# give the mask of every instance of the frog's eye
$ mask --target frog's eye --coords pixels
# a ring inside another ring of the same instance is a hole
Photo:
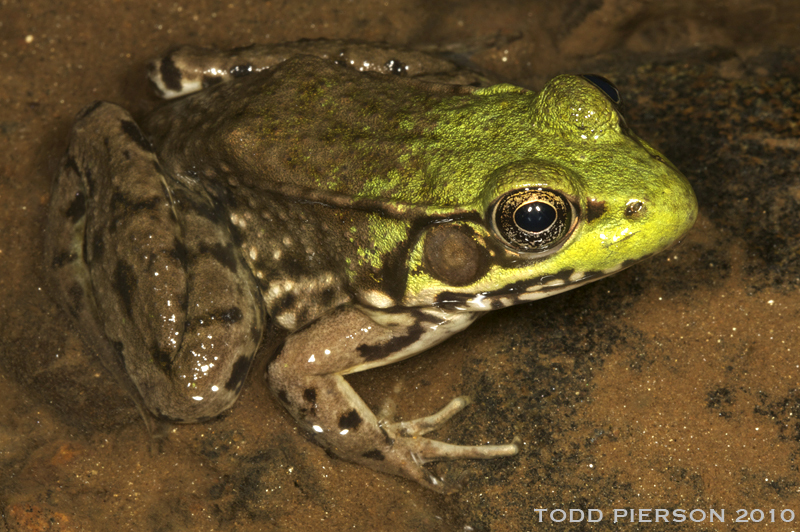
[[[545,252],[564,242],[574,227],[574,207],[562,194],[548,190],[527,188],[510,192],[501,197],[495,204],[491,216],[494,225],[493,229],[509,248],[522,252]]]
[[[619,106],[622,104],[622,100],[620,92],[614,84],[603,76],[592,74],[587,74],[581,76],[603,92],[615,105]]]

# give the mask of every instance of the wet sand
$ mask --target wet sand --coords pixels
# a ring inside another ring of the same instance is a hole
[[[205,3],[200,6],[150,2],[81,3],[32,1],[4,3],[0,9],[0,227],[0,471],[0,530],[304,530],[315,525],[330,530],[634,530],[669,526],[671,530],[762,530],[764,525],[732,522],[739,516],[774,518],[773,531],[800,527],[800,340],[797,333],[800,311],[800,179],[797,154],[800,147],[800,64],[797,59],[799,11],[791,1],[721,3],[577,2],[424,3],[410,2]],[[251,374],[239,403],[223,418],[210,423],[175,427],[160,446],[154,445],[134,407],[46,292],[42,260],[43,229],[51,183],[75,113],[96,98],[120,103],[140,119],[156,104],[143,77],[146,62],[178,44],[211,44],[222,48],[320,37],[392,42],[401,45],[454,50],[502,79],[535,89],[559,72],[597,72],[614,80],[624,94],[628,124],[685,172],[698,194],[700,214],[695,228],[679,246],[608,279],[559,296],[489,314],[461,334],[425,354],[395,365],[352,376],[349,380],[372,407],[395,404],[397,417],[408,419],[435,411],[456,395],[470,395],[475,403],[435,436],[456,443],[523,441],[523,452],[511,459],[439,465],[436,470],[465,483],[459,493],[440,497],[413,483],[330,458],[304,436],[269,394],[260,375]],[[552,523],[550,509],[601,509],[604,519],[596,523]],[[672,522],[686,509],[684,523],[632,523],[630,513],[614,524],[614,509],[653,509],[634,517],[656,519],[655,509],[667,509]],[[724,512],[725,523],[710,523],[711,508]]]

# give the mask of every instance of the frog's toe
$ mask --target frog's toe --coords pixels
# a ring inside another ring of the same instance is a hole
[[[511,444],[497,445],[476,445],[472,446],[448,444],[435,440],[420,437],[441,427],[470,404],[471,400],[466,396],[460,396],[450,401],[444,408],[429,416],[412,420],[392,423],[385,423],[381,426],[389,433],[399,438],[408,439],[417,443],[418,448],[411,450],[421,459],[422,463],[445,460],[466,459],[484,459],[515,455],[518,451],[518,437]]]
[[[452,493],[460,489],[462,483],[457,480],[462,477],[445,479],[437,476],[423,466],[428,463],[437,461],[469,459],[487,459],[512,456],[519,452],[518,439],[510,444],[496,445],[456,445],[426,438],[411,437],[407,438],[400,437],[394,440],[391,451],[385,455],[385,468],[390,472],[410,479],[441,493]]]
[[[460,396],[452,400],[443,408],[439,411],[429,416],[412,420],[392,423],[386,425],[389,429],[403,437],[412,437],[421,436],[427,433],[435,430],[441,427],[455,415],[468,406],[471,402],[470,398],[466,396]]]
[[[463,445],[451,444],[423,438],[416,438],[413,440],[420,443],[414,445],[417,449],[414,454],[421,463],[446,460],[477,459],[489,459],[516,455],[519,451],[518,443],[515,441],[509,444],[493,445]]]
[[[423,466],[428,463],[440,461],[474,459],[490,459],[516,455],[519,451],[519,439],[515,438],[511,444],[491,445],[460,445],[448,443],[420,436],[439,428],[472,402],[468,397],[462,396],[454,399],[439,411],[429,416],[408,421],[381,424],[381,428],[386,432],[391,442],[391,448],[381,456],[387,469],[394,469],[393,473],[409,478],[441,493],[451,493],[460,489],[461,483],[451,478],[446,480],[435,475]]]

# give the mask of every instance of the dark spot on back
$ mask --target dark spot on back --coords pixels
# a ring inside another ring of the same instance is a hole
[[[81,192],[76,192],[75,196],[74,198],[65,212],[66,216],[74,223],[85,215],[86,210],[85,195]]]
[[[182,88],[182,73],[176,66],[171,55],[169,55],[161,60],[159,71],[164,85],[171,90],[176,91],[180,91]]]
[[[304,390],[303,395],[304,400],[310,403],[312,403],[316,402],[316,390],[313,388],[308,388]]]
[[[362,457],[379,461],[383,461],[385,458],[384,454],[379,450],[376,449],[365,452],[361,455]]]
[[[237,393],[240,391],[249,370],[251,363],[251,358],[247,356],[240,356],[238,360],[234,363],[229,380],[225,384],[225,388],[230,391]]]
[[[133,292],[137,285],[137,281],[134,270],[129,264],[121,260],[117,262],[114,274],[114,281],[113,285],[125,308],[126,313],[128,317],[132,317],[132,302]]]
[[[345,430],[343,429],[351,430],[355,431],[359,426],[362,420],[359,414],[354,410],[352,410],[345,414],[340,417],[338,425],[340,429]]]
[[[144,136],[138,126],[134,122],[127,120],[122,120],[120,124],[122,129],[132,141],[138,145],[143,150],[149,152],[153,152],[152,145]]]

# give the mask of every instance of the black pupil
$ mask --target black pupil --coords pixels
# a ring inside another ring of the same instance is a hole
[[[589,81],[605,93],[614,103],[619,104],[621,100],[619,92],[615,86],[607,79],[598,75],[588,74],[583,76],[583,77]]]
[[[557,214],[555,208],[549,204],[541,202],[533,202],[519,207],[514,214],[514,220],[517,226],[524,231],[537,233],[547,230],[556,220]]]

